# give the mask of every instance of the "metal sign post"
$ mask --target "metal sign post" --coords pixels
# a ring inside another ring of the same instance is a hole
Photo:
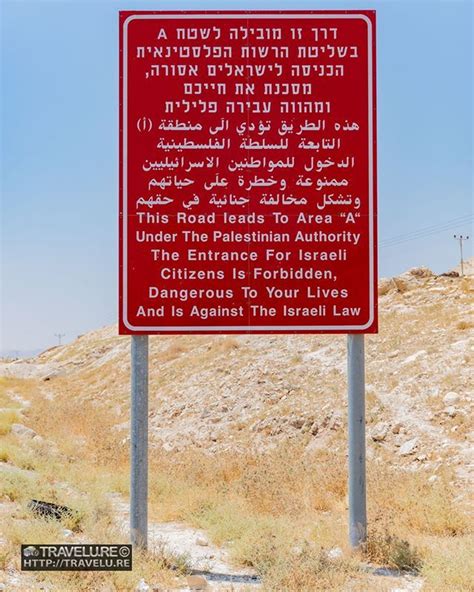
[[[349,447],[349,539],[352,547],[357,548],[367,540],[367,534],[366,494],[365,439],[365,380],[364,357],[364,334],[348,334],[347,339],[348,373],[348,425]]]
[[[131,464],[130,517],[131,543],[135,546],[143,549],[147,548],[148,513],[147,509],[148,497],[148,335],[133,335],[131,343]]]

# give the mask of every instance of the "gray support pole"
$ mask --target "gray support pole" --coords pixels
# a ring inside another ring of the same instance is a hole
[[[365,380],[364,357],[364,334],[348,334],[347,339],[348,371],[348,424],[349,446],[349,536],[350,544],[353,548],[357,548],[367,540],[366,489],[365,441]]]
[[[131,543],[136,547],[147,549],[148,514],[147,510],[148,494],[148,335],[133,335],[131,343],[131,478],[130,501],[130,519]]]

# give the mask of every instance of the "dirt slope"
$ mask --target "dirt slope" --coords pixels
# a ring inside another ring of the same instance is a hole
[[[179,451],[189,446],[217,450],[271,447],[282,438],[303,439],[309,448],[341,445],[340,434],[345,428],[345,336],[188,336],[152,337],[150,347],[150,418],[152,446]],[[457,477],[465,480],[468,470],[470,418],[473,405],[472,379],[473,325],[472,311],[473,289],[472,278],[434,276],[428,269],[420,268],[380,282],[380,334],[366,337],[367,408],[369,455],[390,456],[391,462],[434,470],[446,461],[457,468]],[[118,337],[115,325],[86,334],[67,346],[53,348],[30,360],[3,364],[2,372],[7,375],[42,377],[45,391],[51,396],[93,400],[97,406],[112,409],[117,419],[115,429],[122,431],[124,446],[128,437],[130,342],[128,337]]]

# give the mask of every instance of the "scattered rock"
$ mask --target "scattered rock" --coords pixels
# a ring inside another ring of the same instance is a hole
[[[432,271],[429,268],[425,267],[414,267],[416,268],[411,268],[408,272],[408,274],[413,275],[411,276],[422,278],[431,277],[434,275]]]
[[[342,415],[338,412],[334,412],[324,419],[322,423],[323,427],[328,427],[331,431],[336,431],[343,427],[343,420]]]
[[[449,406],[444,409],[443,408],[443,413],[447,415],[452,418],[453,418],[457,415],[457,411],[455,407],[453,406]]]
[[[19,436],[20,437],[25,438],[32,439],[37,435],[35,431],[21,424],[20,424],[15,423],[11,425],[11,433],[12,433]]]
[[[196,539],[196,544],[200,546],[209,546],[209,543],[205,538],[201,537],[198,536]]]
[[[447,272],[440,274],[440,277],[450,277],[455,278],[453,277],[458,277],[461,275],[456,271],[451,271]]]
[[[405,281],[400,277],[394,278],[392,277],[390,280],[392,284],[399,293],[403,293],[407,291],[409,288],[408,283]]]
[[[385,440],[389,432],[390,426],[387,422],[379,422],[373,426],[373,427],[370,431],[370,435],[372,439],[377,442],[380,442]]]
[[[290,550],[295,556],[299,556],[301,555],[303,551],[303,547],[300,545],[293,545]]]
[[[419,442],[419,438],[414,438],[412,439],[407,441],[402,445],[401,446],[399,450],[399,455],[402,456],[407,456],[413,454],[414,454],[418,447]]]
[[[459,402],[460,398],[460,397],[456,392],[452,391],[450,391],[444,396],[443,401],[445,405],[449,406],[453,405],[458,402]]]
[[[401,447],[404,442],[405,438],[405,436],[401,433],[394,435],[393,443],[395,447]]]
[[[393,284],[391,278],[381,278],[379,281],[378,288],[378,292],[379,296],[383,296],[387,294],[392,288],[393,290]]]
[[[402,365],[405,365],[413,362],[426,355],[426,350],[419,350],[419,351],[406,358],[402,363]]]
[[[135,591],[136,592],[149,592],[150,590],[150,586],[146,583],[144,579],[141,579],[138,585],[136,586]]]
[[[334,547],[327,552],[327,557],[332,560],[340,559],[343,555],[343,553],[342,549],[338,547]]]
[[[397,423],[393,425],[391,430],[393,434],[398,434],[401,432],[402,428],[403,427],[401,423]]]
[[[306,421],[302,418],[294,418],[290,420],[290,425],[296,429],[300,429],[304,426],[305,422]]]

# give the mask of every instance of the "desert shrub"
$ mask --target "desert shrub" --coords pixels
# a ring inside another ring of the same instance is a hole
[[[263,579],[263,589],[273,592],[277,590],[283,592],[325,592],[345,589],[350,581],[352,585],[353,578],[357,573],[358,569],[355,563],[344,559],[330,560],[325,550],[316,548],[309,545],[304,545],[299,549],[283,555],[277,555],[269,565]]]
[[[419,572],[422,566],[421,554],[407,541],[387,532],[376,532],[368,537],[365,552],[368,558],[375,563],[380,564],[403,571]]]
[[[20,415],[18,411],[13,409],[5,409],[0,412],[0,435],[4,435],[10,433],[12,424],[18,423],[20,419]]]

